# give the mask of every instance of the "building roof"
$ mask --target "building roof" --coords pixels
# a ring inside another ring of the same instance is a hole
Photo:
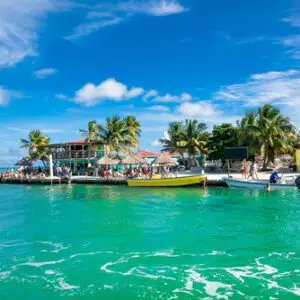
[[[79,139],[81,140],[77,140],[66,142],[63,143],[65,144],[84,144],[88,143],[87,139]]]
[[[148,151],[140,151],[136,153],[137,156],[142,157],[158,157],[159,155],[155,153]]]
[[[181,158],[181,154],[177,152],[174,152],[170,153],[172,152],[162,151],[172,157],[175,157],[180,156]]]
[[[49,146],[53,146],[68,145],[83,145],[88,144],[88,139],[80,139],[78,140],[70,141],[59,143],[52,144]],[[95,142],[91,141],[90,142],[91,144],[95,144]]]

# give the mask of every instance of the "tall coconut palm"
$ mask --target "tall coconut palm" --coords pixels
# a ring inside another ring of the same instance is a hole
[[[195,165],[195,157],[198,152],[202,153],[207,153],[207,143],[209,135],[207,131],[206,132],[207,127],[205,123],[200,123],[196,120],[190,120],[188,119],[183,122],[174,122],[169,124],[169,128],[168,132],[170,138],[161,140],[161,142],[167,150],[172,151],[177,151],[182,154],[187,153],[189,160],[189,165]]]
[[[259,146],[258,138],[251,128],[252,128],[257,125],[257,112],[252,111],[246,113],[245,117],[243,117],[241,121],[237,121],[238,133],[238,145],[243,147],[247,147],[248,149],[249,157],[254,158],[256,154],[257,155],[261,155],[261,150]]]
[[[124,121],[129,132],[132,136],[133,139],[136,139],[136,144],[138,147],[139,142],[138,139],[141,135],[142,132],[140,123],[138,122],[134,116],[126,116],[124,119]]]
[[[95,140],[96,139],[96,135],[97,125],[96,127],[97,122],[94,120],[88,122],[88,128],[87,130],[83,129],[79,129],[80,134],[89,141]]]
[[[183,158],[184,151],[183,148],[179,146],[179,142],[183,140],[184,132],[183,123],[181,122],[171,122],[169,125],[167,133],[168,138],[160,139],[159,142],[164,146],[163,150],[171,152],[179,152]]]
[[[266,169],[270,162],[274,162],[276,155],[281,154],[292,153],[294,144],[296,139],[296,134],[295,129],[288,118],[281,116],[280,110],[271,105],[268,104],[263,106],[263,108],[259,108],[257,113],[256,120],[255,124],[247,126],[249,130],[254,137],[258,144],[257,144],[263,156],[263,168]]]
[[[41,160],[45,166],[45,160],[47,160],[47,157],[49,153],[49,146],[50,138],[42,134],[40,130],[36,129],[29,132],[29,134],[28,139],[20,139],[21,144],[20,148],[27,149],[28,151],[28,157],[32,160]]]
[[[106,118],[106,125],[97,125],[97,140],[102,143],[105,147],[106,152],[109,154],[115,152],[115,153],[127,151],[131,151],[131,147],[132,148],[137,146],[137,140],[136,133],[131,131],[124,120],[117,116],[113,116],[112,118]]]
[[[79,129],[80,134],[87,140],[88,144],[88,154],[89,152],[88,159],[88,164],[90,160],[90,156],[91,142],[96,140],[97,138],[97,133],[96,135],[97,128],[96,123],[98,123],[94,120],[88,122],[88,128],[87,130],[83,129]]]

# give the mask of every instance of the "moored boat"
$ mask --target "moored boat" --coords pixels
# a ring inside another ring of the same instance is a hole
[[[228,187],[244,188],[257,189],[266,189],[266,188],[269,183],[268,181],[252,180],[242,179],[224,178],[224,180]],[[270,184],[271,190],[280,190],[293,189],[297,189],[297,185],[295,184],[272,183],[270,183]]]
[[[133,187],[180,187],[196,185],[203,184],[207,177],[206,175],[198,175],[194,176],[188,176],[172,178],[168,178],[148,179],[128,179],[127,182],[128,186]]]

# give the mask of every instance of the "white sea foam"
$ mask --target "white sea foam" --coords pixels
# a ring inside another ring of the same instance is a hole
[[[63,245],[63,244],[51,242],[52,241],[38,241],[38,243],[49,245],[55,248],[51,250],[45,249],[41,250],[41,252],[48,252],[57,253],[61,251],[69,249],[71,247],[70,245],[66,246]]]
[[[49,275],[53,275],[57,273],[56,272],[52,270],[47,270],[46,269],[45,274]]]
[[[11,273],[11,271],[2,271],[4,272],[0,272],[0,278],[3,280],[7,278],[8,278]]]
[[[58,280],[59,285],[58,289],[63,290],[68,290],[81,288],[79,286],[71,285],[65,282],[64,278],[62,277],[58,278]]]
[[[229,298],[225,295],[221,295],[218,291],[220,288],[228,290],[232,290],[232,285],[226,284],[220,282],[214,281],[209,281],[198,272],[196,270],[196,266],[193,266],[193,267],[185,271],[189,273],[189,277],[187,279],[186,288],[191,290],[194,282],[200,283],[205,285],[204,288],[206,292],[207,295],[215,297],[217,299],[227,299]]]
[[[219,251],[213,250],[212,252],[204,254],[201,254],[201,256],[214,256],[218,255],[225,256],[232,256],[231,254],[227,254],[227,253],[223,251]]]
[[[47,265],[53,265],[61,263],[66,261],[66,259],[59,259],[61,260],[53,261],[37,262],[27,262],[19,264],[18,266],[24,266],[41,267]]]
[[[104,289],[113,289],[113,286],[109,285],[104,285]]]

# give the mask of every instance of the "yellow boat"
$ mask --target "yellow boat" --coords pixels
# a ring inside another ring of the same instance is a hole
[[[173,178],[159,178],[155,177],[151,179],[128,179],[127,182],[128,186],[133,187],[179,187],[195,185],[203,184],[207,177],[206,175],[197,175],[195,176],[189,176]]]

